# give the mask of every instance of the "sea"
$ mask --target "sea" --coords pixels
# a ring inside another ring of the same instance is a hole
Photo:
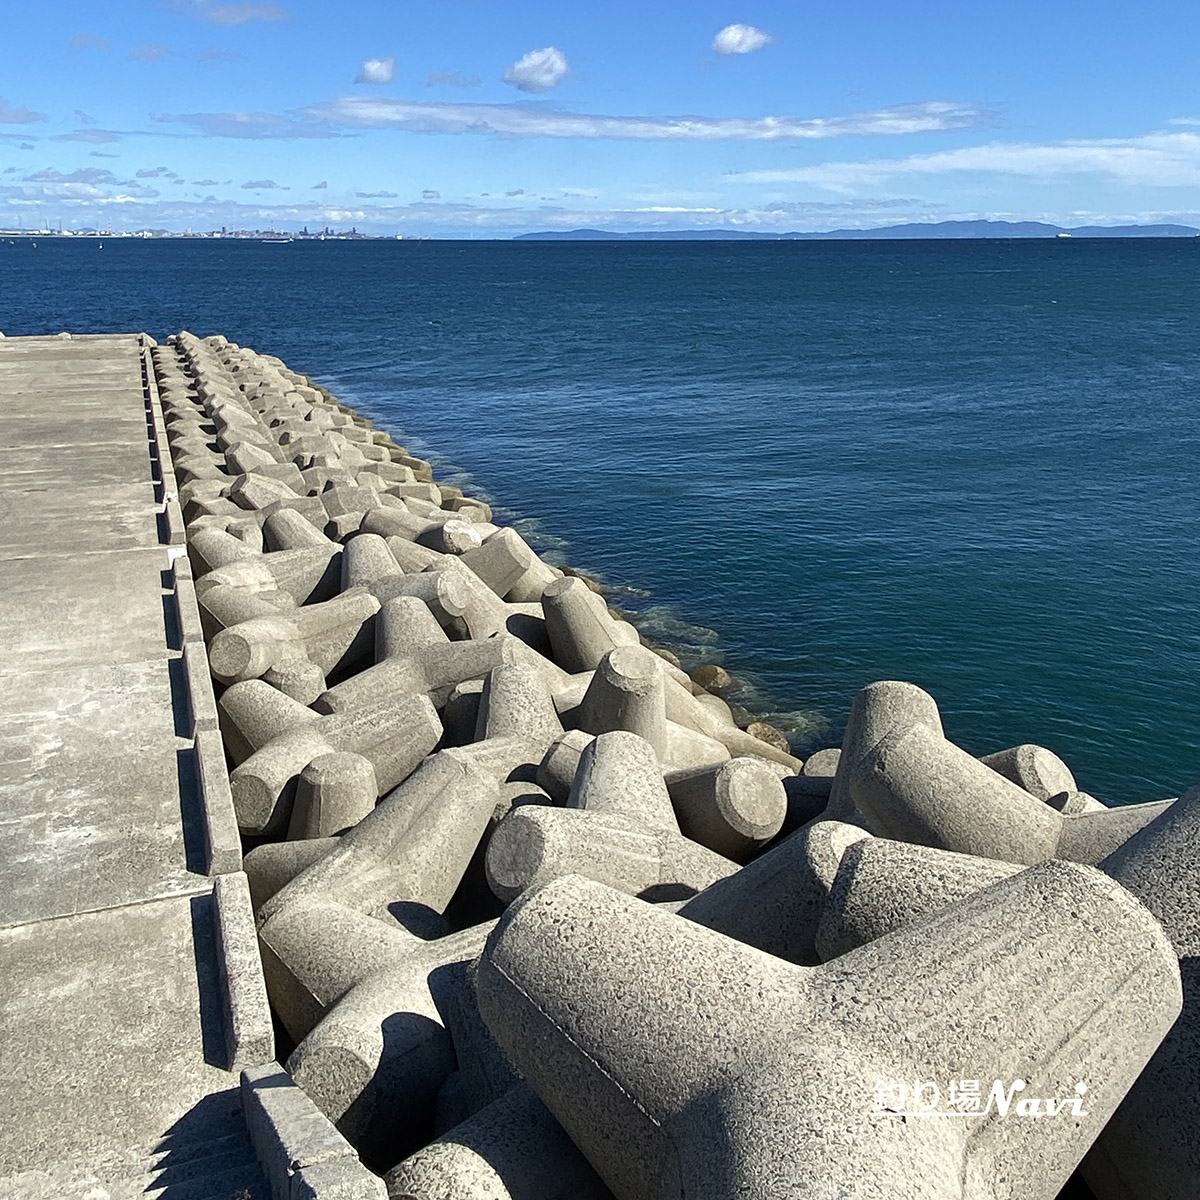
[[[79,238],[0,241],[0,327],[7,335],[116,331],[220,333],[307,373],[435,465],[438,475],[485,498],[549,559],[594,574],[652,642],[673,649],[688,667],[718,661],[735,677],[731,700],[777,724],[801,755],[839,743],[853,694],[873,679],[909,679],[937,697],[948,736],[976,755],[1035,741],[1065,758],[1081,787],[1111,805],[1173,797],[1200,780],[1200,239],[740,243],[158,240]]]

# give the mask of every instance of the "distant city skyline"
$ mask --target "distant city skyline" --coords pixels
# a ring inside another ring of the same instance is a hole
[[[304,0],[119,0],[100,6],[51,0],[7,14],[0,54],[0,227],[219,229],[356,228],[371,235],[507,237],[536,230],[734,229],[767,233],[978,219],[1045,222],[1063,226],[1200,222],[1200,86],[1194,60],[1200,10],[1179,0],[1151,0],[1136,10],[1109,0],[902,7],[871,0],[820,9],[771,2],[585,6],[458,0],[406,8],[373,0],[332,9]]]

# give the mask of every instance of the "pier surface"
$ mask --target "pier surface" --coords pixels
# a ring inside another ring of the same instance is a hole
[[[225,1069],[212,882],[205,871],[203,821],[187,723],[188,702],[174,616],[143,349],[138,335],[0,339],[0,438],[7,457],[0,492],[0,1197],[112,1200],[133,1198],[257,1200],[268,1195],[245,1132],[233,1073]]]

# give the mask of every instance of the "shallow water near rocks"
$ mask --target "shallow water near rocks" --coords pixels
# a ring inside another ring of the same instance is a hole
[[[539,548],[614,585],[610,603],[639,615],[647,638],[674,647],[689,664],[721,660],[742,683],[735,701],[774,718],[801,753],[837,742],[854,691],[875,678],[908,678],[936,695],[950,736],[976,754],[1035,740],[1064,756],[1082,787],[1112,804],[1173,796],[1200,779],[1200,740],[1194,696],[1200,674],[1198,404],[1200,390],[1200,243],[1189,240],[851,243],[555,243],[142,241],[0,242],[0,329],[10,335],[71,331],[221,332],[312,375],[467,487],[487,496]]]

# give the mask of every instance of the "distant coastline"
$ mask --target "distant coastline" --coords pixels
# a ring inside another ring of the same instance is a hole
[[[1200,228],[1174,224],[1065,227],[1039,222],[1013,222],[978,220],[903,224],[867,229],[841,229],[824,232],[799,232],[773,233],[726,229],[707,230],[647,231],[621,233],[590,229],[578,229],[566,232],[548,231],[516,235],[513,240],[598,241],[733,240],[777,241],[790,240],[868,240],[1056,238],[1066,235],[1073,238],[1184,238],[1200,236]]]

